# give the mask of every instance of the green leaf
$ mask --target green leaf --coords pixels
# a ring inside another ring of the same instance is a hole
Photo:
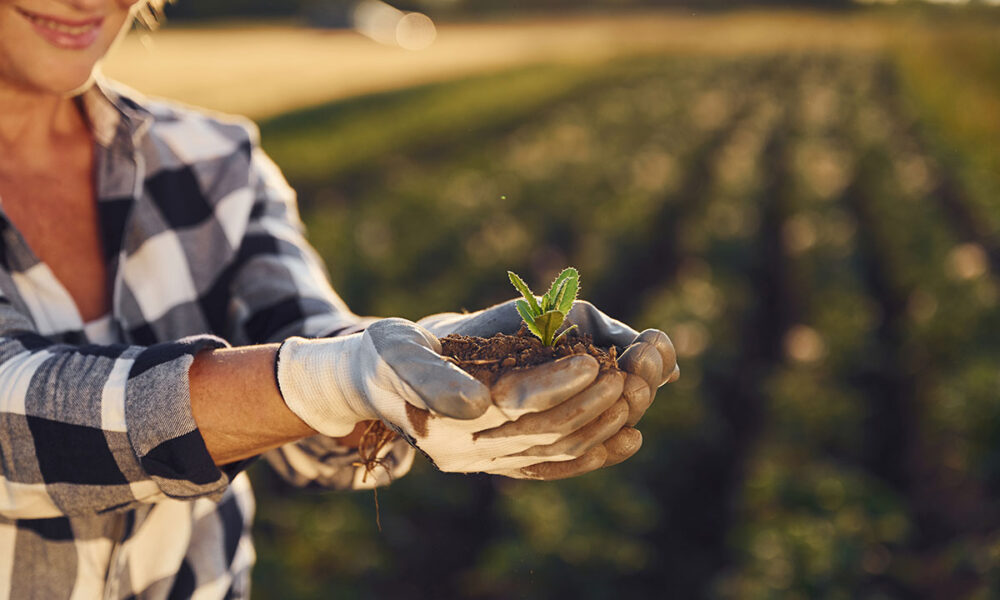
[[[546,294],[543,297],[543,310],[551,310],[557,306],[556,301],[558,291],[563,282],[570,278],[578,278],[578,273],[576,269],[572,267],[567,267],[555,278]]]
[[[575,323],[573,326],[568,327],[558,334],[553,341],[553,346],[564,336],[569,332],[578,327]]]
[[[516,302],[517,309],[529,330],[541,339],[544,345],[551,346],[566,333],[562,332],[557,338],[556,333],[562,325],[578,294],[579,288],[579,273],[574,267],[568,267],[561,272],[552,283],[548,291],[542,297],[536,297],[524,281],[515,272],[507,271],[511,282],[525,298]]]
[[[525,324],[531,332],[541,339],[543,339],[543,334],[535,322],[535,315],[531,314],[531,308],[525,300],[517,300],[515,305]]]
[[[556,309],[565,314],[569,313],[578,295],[579,289],[579,279],[574,268],[574,275],[566,279],[564,287],[557,297],[555,307]]]
[[[533,314],[529,305],[525,300],[521,299],[516,301],[515,305],[518,312],[522,317],[526,321],[533,321],[536,315]]]
[[[530,308],[532,318],[538,316],[543,312],[539,306],[536,297],[525,282],[514,272],[508,270],[508,275],[511,282],[518,291],[525,297],[526,303]],[[522,312],[522,316],[527,321],[529,320]]]
[[[557,300],[567,285],[567,280],[563,280],[558,286],[558,287],[549,291],[543,299],[542,306],[543,313],[552,310],[556,310],[558,305]]]
[[[565,315],[558,311],[553,310],[545,313],[535,319],[535,324],[540,331],[540,337],[544,345],[549,346],[553,345],[556,332],[562,324],[565,319]]]

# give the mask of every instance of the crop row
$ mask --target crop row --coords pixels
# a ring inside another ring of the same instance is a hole
[[[358,312],[416,317],[441,310],[472,309],[511,297],[503,272],[512,268],[538,287],[566,263],[581,269],[582,296],[629,323],[670,331],[678,349],[683,378],[663,391],[643,421],[644,449],[626,464],[579,479],[545,485],[435,474],[425,465],[380,496],[385,536],[374,539],[354,520],[323,514],[364,515],[372,510],[368,496],[299,503],[262,495],[263,567],[278,561],[294,517],[326,528],[324,536],[301,542],[290,560],[324,585],[396,595],[487,597],[640,597],[669,588],[679,597],[783,598],[899,596],[930,589],[942,597],[988,593],[997,519],[988,499],[1000,476],[996,366],[1000,354],[995,249],[960,217],[979,211],[947,168],[935,160],[901,107],[891,69],[868,56],[805,55],[801,56],[638,61],[607,86],[583,88],[579,95],[524,118],[514,127],[428,153],[398,152],[380,157],[348,200],[306,199],[311,237],[329,264],[335,286]],[[417,540],[436,540],[434,553],[415,558],[408,553]],[[392,564],[407,564],[402,586],[384,579]],[[324,559],[340,567],[323,572]]]

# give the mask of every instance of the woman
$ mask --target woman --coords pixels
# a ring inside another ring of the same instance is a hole
[[[292,192],[258,147],[253,125],[237,119],[223,120],[147,99],[94,76],[95,67],[143,6],[128,0],[0,0],[0,462],[0,585],[14,597],[245,597],[254,555],[248,531],[254,505],[243,467],[263,452],[294,483],[358,488],[383,483],[409,469],[414,450],[401,441],[383,448],[375,470],[355,467],[357,433],[372,419],[382,419],[446,471],[479,471],[543,479],[572,476],[625,459],[638,449],[639,435],[632,427],[651,402],[656,387],[677,375],[671,344],[661,331],[637,333],[581,302],[570,319],[602,341],[622,346],[626,377],[598,377],[595,361],[582,356],[522,372],[500,389],[488,389],[440,358],[437,337],[453,331],[482,334],[515,327],[518,317],[509,303],[469,315],[435,315],[419,325],[399,319],[362,319],[350,312],[329,286],[316,256],[303,239]]]

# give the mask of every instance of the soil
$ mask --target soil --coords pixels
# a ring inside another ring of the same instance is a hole
[[[503,374],[516,369],[533,366],[575,354],[590,354],[598,360],[602,372],[610,370],[618,370],[614,346],[607,350],[594,346],[591,336],[568,333],[552,347],[543,346],[539,339],[523,328],[515,335],[497,334],[489,338],[449,335],[441,338],[442,354],[485,385],[489,387]]]

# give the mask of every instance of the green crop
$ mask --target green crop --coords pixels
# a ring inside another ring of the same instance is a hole
[[[552,346],[564,335],[577,326],[569,327],[557,335],[556,333],[563,324],[577,297],[579,289],[579,274],[575,268],[570,267],[563,270],[554,280],[546,294],[537,298],[524,281],[515,273],[508,271],[510,281],[524,297],[516,302],[516,307],[528,329],[540,339],[545,346]]]

